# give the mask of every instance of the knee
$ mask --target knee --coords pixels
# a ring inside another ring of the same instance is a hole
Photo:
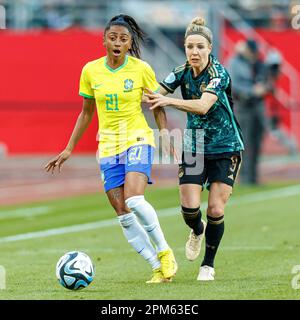
[[[189,196],[191,195],[181,195],[181,206],[187,208],[196,208],[200,207],[200,203],[199,199],[195,197],[196,198]]]
[[[213,203],[208,205],[207,212],[208,215],[214,218],[216,218],[220,217],[224,215],[224,206],[223,206],[220,204],[216,203]]]
[[[130,213],[130,209],[129,211],[128,208],[125,203],[126,202],[122,203],[112,204],[113,207],[118,216],[125,214]]]

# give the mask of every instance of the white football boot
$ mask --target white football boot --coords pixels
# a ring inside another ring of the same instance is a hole
[[[210,281],[214,280],[215,273],[214,268],[213,268],[209,266],[205,265],[200,267],[199,272],[197,279],[197,280],[202,281]]]
[[[201,248],[201,244],[205,234],[206,224],[207,223],[203,220],[202,219],[203,227],[203,233],[197,236],[194,232],[195,231],[191,230],[188,240],[186,243],[185,250],[186,257],[189,261],[193,261],[199,256]]]

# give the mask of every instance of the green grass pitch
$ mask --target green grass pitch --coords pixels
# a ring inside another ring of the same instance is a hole
[[[205,283],[195,281],[204,251],[203,247],[199,258],[194,262],[190,262],[185,259],[184,248],[189,231],[184,223],[179,211],[178,188],[160,188],[148,187],[147,198],[158,211],[160,222],[170,245],[174,250],[179,267],[178,272],[172,283],[146,285],[145,281],[151,277],[151,269],[145,261],[135,253],[125,239],[104,194],[96,194],[19,206],[0,207],[0,264],[6,269],[6,289],[0,290],[0,299],[90,299],[105,300],[138,299],[143,300],[160,299],[187,299],[191,300],[238,299],[300,299],[300,291],[292,288],[293,275],[292,270],[295,265],[300,265],[299,208],[300,185],[275,184],[257,187],[236,187],[225,212],[225,233],[215,263],[216,281]],[[96,270],[96,276],[90,286],[80,291],[69,291],[59,284],[55,276],[55,265],[61,255],[71,250],[80,250],[86,252],[93,260]],[[62,231],[46,237],[43,232],[34,238],[26,239],[22,236],[16,241],[15,235],[44,231],[50,229]],[[111,220],[106,224],[80,230],[80,226],[103,220]],[[69,232],[67,227],[77,225],[75,232]],[[207,190],[202,195],[204,203],[207,199]]]

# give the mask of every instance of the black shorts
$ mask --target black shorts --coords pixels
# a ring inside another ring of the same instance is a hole
[[[185,152],[182,156],[182,164],[179,165],[179,173],[178,171],[179,183],[180,185],[185,184],[195,184],[202,185],[203,188],[205,184],[208,190],[210,185],[210,184],[214,182],[222,182],[230,186],[233,186],[238,174],[242,161],[241,152],[234,152],[218,154],[204,155],[194,154]]]

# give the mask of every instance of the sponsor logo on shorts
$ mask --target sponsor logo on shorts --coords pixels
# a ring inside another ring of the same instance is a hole
[[[104,185],[106,182],[104,172],[101,172],[101,179]]]
[[[178,173],[178,177],[181,178],[183,177],[184,173],[184,168],[182,167],[180,167]]]
[[[236,156],[232,156],[231,159],[231,166],[229,168],[229,173],[228,178],[232,179],[233,181],[234,179],[234,174],[236,170],[238,163],[238,157]]]

